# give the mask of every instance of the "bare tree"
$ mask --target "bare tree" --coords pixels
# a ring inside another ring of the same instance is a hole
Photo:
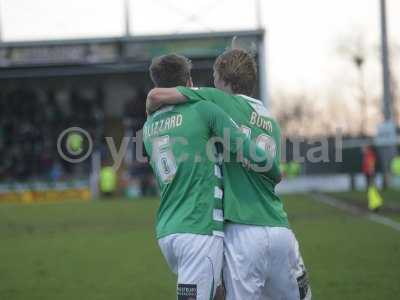
[[[280,125],[283,136],[307,136],[316,135],[319,131],[315,129],[321,128],[317,125],[318,121],[318,114],[316,107],[315,98],[314,100],[305,93],[300,92],[294,93],[283,92],[281,91],[272,96],[273,111]]]
[[[367,108],[369,103],[368,96],[365,85],[365,64],[367,57],[367,49],[365,39],[363,34],[355,34],[357,35],[352,35],[345,38],[339,43],[338,50],[339,54],[343,55],[347,59],[351,61],[357,70],[358,74],[359,105],[360,107],[360,127],[359,131],[360,135],[366,135],[367,131],[367,125],[368,119]]]

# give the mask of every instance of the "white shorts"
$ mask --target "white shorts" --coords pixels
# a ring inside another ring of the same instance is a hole
[[[303,261],[300,254],[297,240],[291,230],[283,227],[273,227],[253,226],[237,224],[226,224],[224,230],[225,234],[224,243],[224,261],[223,274],[226,291],[226,300],[238,300],[247,299],[256,300],[260,299],[279,300],[288,300],[311,299],[311,290],[308,285],[308,281],[306,272]]]
[[[221,279],[223,256],[223,238],[218,236],[201,235],[193,234],[172,234],[158,240],[159,245],[164,256],[171,270],[178,275],[177,288],[177,300],[208,300],[213,299],[217,286],[221,283]]]

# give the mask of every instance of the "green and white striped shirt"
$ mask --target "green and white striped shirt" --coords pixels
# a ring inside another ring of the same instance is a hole
[[[226,113],[211,102],[201,101],[199,102],[167,107],[148,117],[144,127],[143,135],[146,151],[150,158],[150,163],[160,187],[161,197],[161,203],[157,214],[156,229],[157,239],[171,234],[186,233],[223,236],[223,195],[221,173],[215,159],[212,159],[215,154],[214,144],[209,142],[212,137],[221,137],[229,135],[229,150],[232,154],[241,151],[244,157],[252,163],[259,165],[266,165],[269,156],[245,135]],[[251,158],[250,153],[255,150],[256,160],[262,157],[266,159],[257,162]]]

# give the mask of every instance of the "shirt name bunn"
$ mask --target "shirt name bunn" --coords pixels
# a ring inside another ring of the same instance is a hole
[[[173,115],[169,117],[155,121],[150,125],[146,125],[144,128],[144,137],[147,138],[155,136],[157,136],[165,131],[170,130],[174,128],[180,127],[182,125],[183,119],[182,114],[176,114],[178,115]]]
[[[265,130],[271,133],[272,133],[273,129],[272,121],[264,119],[263,117],[259,115],[255,112],[252,112],[250,118],[250,124]]]

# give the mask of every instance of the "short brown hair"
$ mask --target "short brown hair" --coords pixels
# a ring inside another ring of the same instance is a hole
[[[156,87],[165,87],[186,86],[187,83],[191,76],[191,71],[192,65],[189,59],[183,56],[176,54],[167,54],[169,55],[164,55],[154,58],[149,69],[151,78],[153,82]]]
[[[214,69],[222,80],[227,84],[230,84],[231,88],[234,93],[238,93],[250,96],[253,94],[256,85],[257,75],[257,66],[253,55],[247,50],[237,48],[235,49],[227,50],[217,58],[214,65]]]

